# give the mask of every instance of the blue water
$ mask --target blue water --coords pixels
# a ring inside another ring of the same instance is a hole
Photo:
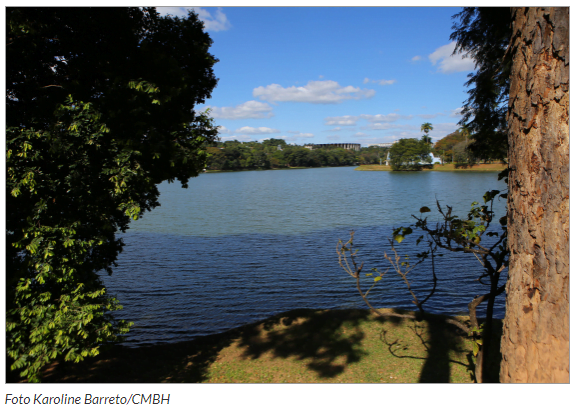
[[[324,309],[366,307],[356,290],[355,283],[338,265],[336,247],[337,239],[348,240],[350,231],[354,229],[359,262],[365,261],[366,273],[373,267],[384,269],[389,266],[383,257],[393,228],[410,223],[422,205],[435,210],[436,198],[443,204],[453,205],[457,215],[466,216],[472,202],[479,199],[486,190],[505,188],[493,173],[459,173],[425,172],[421,173],[359,172],[350,167],[205,174],[191,180],[187,191],[178,184],[160,184],[160,206],[134,223],[123,237],[126,246],[111,277],[105,276],[104,281],[110,293],[114,293],[125,307],[116,316],[136,322],[126,342],[132,345],[187,340],[198,336],[219,332],[296,308]],[[464,314],[473,296],[486,293],[487,288],[474,280],[484,271],[473,255],[449,254],[436,260],[437,292],[424,306],[429,312],[451,314]],[[375,307],[415,308],[403,282],[392,270],[369,295]],[[418,296],[428,295],[432,281],[431,265],[425,262],[408,275]],[[399,253],[414,256],[418,250],[412,237],[400,244]],[[495,317],[504,316],[504,296],[497,301]],[[504,214],[505,202],[499,203],[498,212]]]

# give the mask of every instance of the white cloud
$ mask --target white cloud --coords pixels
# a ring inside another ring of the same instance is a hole
[[[411,119],[414,117],[411,115],[404,116],[396,113],[385,114],[387,115],[382,114],[372,115],[364,114],[356,116],[346,115],[347,116],[327,117],[324,119],[325,125],[329,125],[350,126],[356,125],[358,120],[363,119],[367,121],[372,125],[376,125],[380,126],[383,123],[390,123],[395,122],[401,119]],[[374,129],[387,129],[388,127],[384,128],[371,128]],[[333,129],[337,131],[339,129]]]
[[[357,122],[359,118],[358,116],[338,116],[336,117],[327,117],[324,119],[325,123],[325,125],[338,125],[345,126],[356,125]]]
[[[158,13],[162,16],[169,15],[171,15],[175,17],[186,18],[188,15],[188,10],[192,8],[184,7],[157,7],[156,9]]]
[[[382,114],[374,115],[368,115],[364,114],[359,116],[361,118],[365,119],[369,122],[373,123],[382,122],[394,122],[400,119],[412,119],[412,115],[404,116],[401,115],[396,113],[391,113],[386,115]]]
[[[240,128],[235,131],[237,133],[253,135],[260,134],[268,134],[277,133],[280,131],[279,130],[266,127],[256,127],[258,128],[253,127],[245,126]]]
[[[419,55],[416,56],[411,59],[412,62],[417,62],[422,60],[423,58]]]
[[[451,114],[448,116],[453,117],[462,117],[461,111],[462,113],[462,107],[458,108],[457,108],[453,110],[452,110]]]
[[[420,127],[407,124],[402,124],[382,123],[372,123],[366,127],[362,127],[362,129],[379,130],[401,129],[411,130],[420,129],[418,128]]]
[[[343,129],[340,127],[336,127],[330,130],[325,130],[328,132],[333,132],[340,131]]]
[[[375,90],[363,89],[351,86],[341,87],[336,81],[327,80],[325,81],[310,81],[306,86],[300,87],[293,86],[285,88],[278,84],[271,84],[265,87],[261,86],[253,90],[253,96],[271,102],[280,102],[284,101],[299,102],[305,102],[319,104],[333,104],[340,103],[344,100],[370,98],[375,95]]]
[[[218,8],[213,15],[208,11],[200,7],[192,7],[195,11],[199,16],[199,17],[204,23],[205,29],[208,31],[224,31],[230,29],[231,25],[226,16],[222,11],[221,7]]]
[[[314,136],[314,134],[308,133],[300,133],[295,135],[295,138],[313,138]]]
[[[474,61],[469,57],[463,58],[464,55],[459,54],[453,55],[452,54],[455,48],[456,42],[455,41],[440,47],[428,56],[432,64],[433,65],[437,65],[440,72],[447,74],[464,71],[473,71],[475,67]]]
[[[228,134],[232,132],[224,126],[217,126],[217,129],[220,134]]]
[[[176,17],[185,18],[188,16],[188,10],[193,9],[198,14],[199,18],[204,24],[205,30],[210,31],[222,31],[227,30],[232,27],[226,16],[222,11],[221,6],[212,15],[210,11],[200,7],[157,7],[157,11],[162,15],[172,15]]]
[[[395,83],[397,81],[393,79],[391,80],[383,80],[385,79],[377,80],[372,80],[368,78],[365,78],[363,82],[364,84],[371,83],[377,83],[380,85],[391,85]]]
[[[234,107],[218,107],[208,106],[211,110],[211,116],[214,118],[231,119],[268,118],[273,117],[272,108],[269,104],[252,100],[236,106]]]
[[[455,123],[439,123],[437,124],[433,124],[433,129],[430,133],[432,137],[435,141],[442,138],[455,131],[460,127]]]

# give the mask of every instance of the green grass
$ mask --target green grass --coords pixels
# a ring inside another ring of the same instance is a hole
[[[474,171],[481,172],[479,171],[492,172],[499,172],[505,169],[507,165],[499,163],[494,164],[478,164],[471,167],[468,166],[456,168],[454,164],[434,165],[432,169],[423,168],[423,171],[438,171],[447,172],[451,171],[456,172],[470,172]],[[354,170],[361,171],[392,171],[391,166],[381,165],[361,165]]]
[[[96,357],[77,364],[55,362],[44,370],[43,382],[109,383],[164,382],[248,383],[404,383],[435,382],[472,383],[473,358],[468,341],[451,326],[445,324],[439,316],[429,315],[425,320],[377,318],[367,310],[296,310],[219,334],[198,338],[191,341],[134,348],[115,346]],[[498,381],[499,349],[492,359],[495,364],[493,372]],[[497,342],[500,337],[500,324],[497,320]],[[8,381],[16,381],[13,374]]]

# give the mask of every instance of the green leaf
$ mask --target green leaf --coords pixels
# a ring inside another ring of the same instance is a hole
[[[477,356],[479,351],[479,347],[478,343],[475,342],[477,341],[472,341],[472,345],[473,353],[475,357]]]
[[[405,239],[403,235],[398,234],[393,238],[399,243],[400,243]]]

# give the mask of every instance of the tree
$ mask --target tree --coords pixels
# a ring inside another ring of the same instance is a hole
[[[463,138],[460,134],[458,130],[452,133],[437,141],[433,148],[433,153],[438,156],[446,162],[452,162],[453,158],[453,153],[452,151],[455,146],[463,140]]]
[[[429,154],[430,152],[430,144],[424,142],[413,138],[401,139],[390,147],[390,164],[393,170],[417,170],[422,168],[425,163],[429,165],[432,160]]]
[[[428,122],[421,124],[421,131],[425,133],[426,134],[422,137],[422,141],[426,143],[431,144],[432,142],[432,140],[430,136],[429,135],[429,131],[433,130],[432,124]]]
[[[7,13],[7,81],[6,120],[7,194],[6,205],[7,273],[6,292],[7,352],[14,368],[30,381],[38,381],[41,367],[57,357],[75,361],[98,354],[100,349],[128,331],[130,324],[115,320],[109,312],[121,308],[117,300],[105,290],[98,273],[104,270],[110,274],[124,242],[114,234],[128,230],[130,220],[159,205],[157,183],[178,179],[183,186],[204,167],[207,155],[204,148],[216,139],[217,131],[207,114],[194,111],[195,105],[204,103],[217,83],[211,68],[217,60],[207,52],[212,42],[194,12],[185,19],[161,17],[151,8],[8,8]]]
[[[510,94],[508,106],[509,166],[508,241],[511,254],[502,345],[501,382],[569,382],[569,152],[569,8],[512,8],[513,27],[510,48],[513,64],[510,79]]]
[[[485,160],[496,159],[504,159],[507,155],[507,128],[506,117],[509,92],[509,74],[511,70],[511,61],[504,58],[511,34],[509,9],[505,7],[465,7],[462,12],[454,15],[453,32],[449,38],[457,42],[454,54],[464,53],[475,61],[476,72],[467,75],[469,79],[465,84],[469,97],[464,103],[459,124],[468,128],[472,134],[473,143],[468,146],[474,157]]]
[[[495,217],[493,206],[496,197],[504,198],[508,195],[497,190],[484,193],[484,205],[473,202],[471,210],[464,220],[452,214],[452,207],[447,206],[445,213],[437,201],[438,212],[444,222],[433,225],[424,214],[432,212],[428,207],[421,207],[419,217],[413,216],[417,223],[407,227],[400,227],[393,230],[393,238],[389,244],[394,257],[385,252],[384,256],[391,266],[382,272],[375,268],[363,276],[370,276],[372,285],[364,293],[362,289],[361,276],[364,264],[356,261],[357,250],[353,250],[354,231],[346,244],[339,240],[336,249],[340,266],[351,276],[355,278],[358,291],[371,310],[381,316],[390,316],[422,319],[425,314],[423,305],[436,293],[437,280],[434,258],[444,255],[437,253],[440,248],[452,252],[469,253],[475,256],[484,268],[484,273],[474,280],[488,287],[488,293],[475,297],[468,305],[470,326],[449,317],[444,321],[457,327],[467,335],[472,336],[473,351],[476,361],[474,372],[475,380],[479,382],[492,380],[489,361],[493,337],[493,322],[494,304],[496,297],[504,291],[505,287],[501,273],[508,265],[509,254],[506,244],[506,216],[499,218],[500,228],[496,224],[492,224]],[[375,310],[368,300],[368,294],[385,276],[391,267],[404,281],[419,311],[416,315],[408,314],[383,314]],[[430,258],[432,264],[432,288],[422,300],[414,292],[408,275],[415,267]],[[416,255],[418,261],[412,265],[408,254],[402,263],[395,247],[395,241],[399,243],[412,234],[415,229],[425,233],[416,240],[416,247],[423,239],[427,244],[427,250]],[[487,304],[484,323],[478,324],[476,308],[486,300]]]

